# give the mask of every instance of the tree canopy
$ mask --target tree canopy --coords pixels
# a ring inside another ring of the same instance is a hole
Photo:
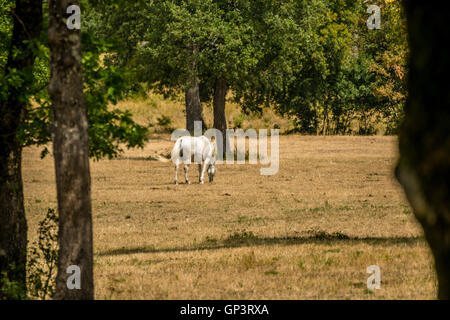
[[[221,79],[233,93],[233,99],[242,105],[244,112],[258,112],[264,106],[274,107],[280,113],[293,118],[299,131],[307,133],[348,133],[352,119],[359,119],[360,125],[359,134],[375,133],[374,123],[383,122],[387,133],[394,133],[402,116],[402,110],[405,100],[405,63],[407,52],[405,21],[401,6],[397,1],[379,0],[372,2],[381,8],[381,29],[369,30],[366,22],[370,15],[366,13],[369,3],[342,0],[284,1],[215,0],[199,1],[195,0],[181,1],[125,2],[95,1],[94,13],[89,23],[95,35],[116,43],[109,60],[110,65],[127,66],[134,76],[137,83],[142,83],[169,96],[184,90],[190,70],[189,61],[195,61],[199,80],[202,101],[209,102],[213,98],[217,79]]]
[[[127,147],[142,147],[147,138],[147,128],[134,123],[130,112],[109,108],[109,104],[116,104],[123,96],[129,87],[129,70],[118,67],[105,67],[102,56],[109,52],[111,44],[104,40],[95,38],[89,30],[83,30],[82,36],[83,54],[83,79],[89,123],[89,152],[91,157],[97,159],[104,157],[116,157],[122,150],[119,145],[123,143]],[[4,40],[0,46],[0,72],[2,72],[2,80],[0,84],[0,97],[4,99],[13,86],[18,84],[26,77],[30,78],[31,84],[26,91],[22,92],[23,98],[27,103],[27,109],[18,131],[17,135],[23,146],[38,145],[45,145],[51,141],[51,130],[52,114],[50,108],[51,103],[47,90],[50,75],[49,66],[49,52],[45,29],[48,24],[46,15],[44,15],[44,26],[39,40],[29,44],[32,51],[37,55],[31,72],[24,70],[9,70],[8,75],[4,76],[8,52],[8,45],[12,35],[11,16],[10,12],[14,9],[14,1],[8,0],[2,0],[3,4],[0,14],[0,38]],[[42,156],[48,153],[47,147],[43,147]],[[88,8],[89,4],[85,1],[84,5]],[[46,1],[41,4],[46,8]]]

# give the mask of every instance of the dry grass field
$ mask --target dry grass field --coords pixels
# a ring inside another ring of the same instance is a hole
[[[191,185],[173,185],[173,163],[155,160],[156,154],[167,153],[173,147],[168,135],[152,137],[144,150],[128,150],[120,159],[91,162],[95,265],[95,295],[97,299],[433,299],[436,295],[436,279],[430,252],[399,185],[392,176],[396,157],[396,138],[376,136],[371,137],[337,136],[324,137],[291,135],[280,137],[280,170],[275,176],[260,176],[260,165],[219,165],[214,183],[197,184],[197,168],[190,169]],[[27,148],[23,156],[23,172],[25,199],[31,241],[35,240],[38,221],[43,218],[48,207],[56,208],[56,191],[52,156],[39,160],[39,148]],[[381,269],[381,290],[368,291],[366,267],[377,264]]]

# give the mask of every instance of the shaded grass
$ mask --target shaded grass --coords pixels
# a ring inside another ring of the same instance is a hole
[[[419,243],[426,244],[424,236],[408,237],[388,237],[390,238],[366,237],[362,238],[356,237],[350,237],[339,233],[329,234],[322,232],[321,233],[309,236],[301,237],[289,237],[271,238],[257,237],[252,234],[248,235],[234,234],[222,240],[207,237],[204,241],[196,245],[178,247],[162,248],[156,248],[152,246],[145,247],[125,247],[94,253],[98,256],[119,255],[145,253],[176,252],[206,250],[216,250],[224,248],[236,248],[260,246],[283,245],[283,246],[309,244],[326,244],[335,245],[342,242],[352,245],[357,245],[363,243],[371,245],[384,246],[388,246],[396,244],[415,245]],[[327,250],[327,252],[339,252],[339,249]]]

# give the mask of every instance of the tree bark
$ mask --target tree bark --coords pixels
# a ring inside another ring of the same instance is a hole
[[[227,125],[225,111],[226,100],[226,96],[228,88],[225,80],[221,78],[218,78],[215,83],[214,96],[213,100],[214,118],[214,128],[222,132],[223,138],[223,152],[226,152],[226,147],[228,142],[226,138],[226,133]]]
[[[82,69],[81,37],[80,30],[69,30],[65,23],[67,7],[72,4],[79,5],[79,1],[67,0],[49,0],[49,20],[48,39],[51,52],[50,56],[51,76],[49,91],[52,100],[53,120],[53,145],[57,190],[57,194],[59,217],[59,240],[60,244],[56,284],[55,299],[94,299],[92,226],[88,140],[88,129],[87,114],[83,92]],[[72,275],[66,273],[67,268],[72,265],[78,266],[81,270],[80,289],[69,289],[67,283],[68,277]]]
[[[186,89],[186,127],[188,131],[193,132],[194,130],[194,125],[195,121],[202,121],[202,129],[206,128],[202,114],[202,108],[200,100],[199,92],[198,77],[193,77],[190,82],[190,86]]]
[[[32,41],[38,39],[42,28],[42,3],[31,0],[17,0],[13,15],[13,26],[11,44],[8,55],[8,59],[5,70],[5,78],[9,76],[13,70],[18,71],[22,83],[15,82],[15,86],[8,88],[8,95],[0,104],[0,236],[0,298],[20,298],[25,296],[26,288],[27,225],[24,208],[23,188],[21,172],[21,160],[22,146],[16,135],[25,115],[28,99],[26,93],[33,81],[32,72],[35,58],[35,54],[29,44],[23,42],[27,40]],[[4,279],[14,283],[18,286],[19,292],[13,293],[3,291]]]
[[[198,53],[198,45],[192,45],[192,53],[191,58],[189,62],[188,73],[188,77],[186,87],[186,92],[185,96],[186,104],[186,129],[191,132],[195,131],[194,130],[194,121],[201,121],[203,131],[206,127],[202,113],[202,107],[200,99],[199,88],[198,74],[197,65],[196,61]]]
[[[450,41],[450,32],[448,25],[447,13],[439,6],[432,2],[425,2],[416,0],[404,1],[407,16],[410,48],[408,87],[408,97],[405,109],[405,119],[400,131],[399,140],[400,157],[396,170],[397,177],[404,189],[416,217],[421,224],[434,257],[439,286],[438,299],[450,299],[450,144],[450,97],[446,80],[450,71],[449,49],[444,45]]]

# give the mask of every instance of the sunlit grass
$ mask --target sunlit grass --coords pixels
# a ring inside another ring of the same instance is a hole
[[[397,142],[395,137],[346,137],[280,136],[280,171],[274,176],[259,175],[260,165],[218,165],[214,184],[173,185],[173,165],[156,156],[169,152],[172,145],[168,134],[152,138],[143,150],[128,150],[120,160],[104,160],[91,163],[93,201],[96,298],[101,299],[421,299],[433,299],[436,295],[436,281],[431,254],[400,187],[392,174],[397,155]],[[25,201],[30,232],[29,240],[34,241],[38,221],[42,219],[48,207],[56,208],[56,201],[53,160],[50,156],[40,161],[38,147],[24,149],[23,170]],[[381,269],[381,289],[373,292],[366,288],[366,267],[377,264]],[[197,168],[191,167],[191,181],[197,180]]]

